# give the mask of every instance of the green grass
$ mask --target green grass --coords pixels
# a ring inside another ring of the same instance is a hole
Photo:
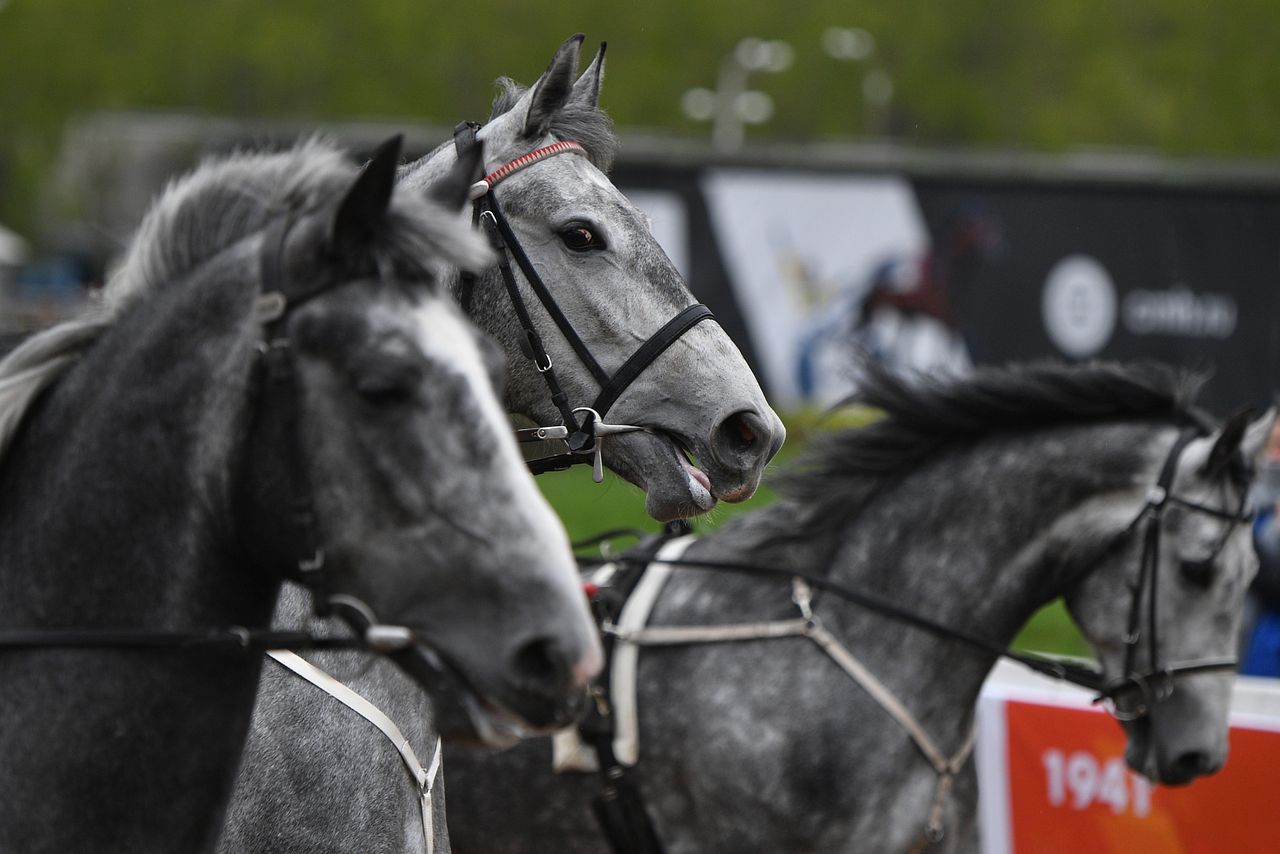
[[[568,471],[545,474],[538,478],[539,485],[564,522],[572,540],[577,541],[611,529],[628,528],[657,532],[662,527],[645,514],[643,492],[607,471],[603,484],[593,484],[589,466],[579,466]],[[1019,649],[1083,656],[1088,654],[1088,649],[1059,600],[1039,611],[1015,639],[1014,646]],[[795,459],[814,432],[834,426],[854,426],[869,421],[875,414],[864,412],[845,413],[836,420],[813,412],[793,413],[787,417],[788,438],[786,446],[771,466],[771,472]],[[761,507],[777,498],[767,486],[762,486],[753,499],[738,505],[719,504],[712,512],[696,521],[696,529],[703,532],[714,529],[729,519]]]

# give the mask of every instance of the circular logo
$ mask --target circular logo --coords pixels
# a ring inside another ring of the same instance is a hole
[[[1115,287],[1107,271],[1097,260],[1085,255],[1072,255],[1061,260],[1051,269],[1046,279],[1042,295],[1042,316],[1049,338],[1063,354],[1077,359],[1095,355],[1108,343],[1114,330],[1117,314],[1117,300]]]

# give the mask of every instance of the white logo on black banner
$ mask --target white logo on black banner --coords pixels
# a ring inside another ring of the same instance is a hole
[[[1063,354],[1076,358],[1084,358],[1097,354],[1109,341],[1116,325],[1117,299],[1114,283],[1104,267],[1092,257],[1078,254],[1064,258],[1052,268],[1046,279],[1042,296],[1042,314],[1045,328],[1051,341]]]
[[[1163,335],[1192,338],[1228,338],[1234,333],[1237,321],[1237,304],[1230,295],[1210,293],[1195,293],[1183,285],[1164,291],[1136,290],[1126,295],[1123,304],[1123,319],[1126,330],[1136,335]]]

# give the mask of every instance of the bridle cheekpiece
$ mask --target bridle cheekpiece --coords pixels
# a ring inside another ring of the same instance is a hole
[[[566,469],[575,464],[591,462],[595,482],[603,481],[602,441],[610,436],[651,430],[643,426],[605,423],[608,411],[630,384],[664,351],[696,324],[715,317],[708,307],[698,302],[683,309],[649,337],[612,375],[600,365],[546,286],[502,211],[493,188],[516,172],[560,154],[589,155],[585,148],[575,141],[559,141],[529,152],[502,165],[471,186],[470,197],[474,203],[473,223],[484,231],[499,259],[498,268],[521,329],[519,347],[545,381],[552,402],[561,416],[562,424],[516,430],[517,441],[524,443],[556,440],[565,442],[567,452],[527,461],[533,474]],[[600,385],[598,396],[589,406],[573,406],[560,386],[551,358],[535,326],[512,270],[512,260],[518,266],[536,297],[579,359]],[[477,144],[478,124],[463,121],[454,130],[455,149],[459,155]],[[461,278],[460,305],[469,315],[477,278],[465,272]]]

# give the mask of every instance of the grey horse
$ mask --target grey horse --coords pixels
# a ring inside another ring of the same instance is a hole
[[[495,190],[518,240],[572,324],[601,364],[612,372],[672,317],[695,300],[651,234],[646,219],[604,176],[617,145],[608,117],[599,107],[605,49],[575,81],[582,36],[574,36],[559,47],[546,72],[530,91],[504,79],[489,122],[479,131],[489,173],[531,152],[566,139],[580,143],[588,156],[554,156],[514,173]],[[221,847],[224,852],[449,850],[439,769],[422,783],[437,736],[437,716],[401,674],[384,664],[348,661],[333,655],[307,656],[390,715],[420,761],[416,770],[371,723],[277,666],[266,668],[242,772]],[[720,499],[737,502],[750,496],[786,434],[737,348],[714,322],[701,322],[682,335],[625,389],[607,419],[647,429],[606,439],[603,462],[646,490],[648,511],[657,518],[674,518],[707,511]],[[467,300],[472,320],[495,336],[505,350],[509,371],[507,410],[542,424],[559,423],[542,375],[521,348],[523,333],[498,269],[477,279]],[[519,270],[516,280],[565,393],[574,401],[591,401],[599,390],[598,381],[564,337]],[[401,185],[425,192],[454,168],[459,156],[452,141],[401,170]],[[306,615],[305,596],[283,598],[277,622],[293,626]],[[471,718],[442,709],[441,726],[451,735],[472,736]],[[524,732],[486,727],[481,737],[501,746]],[[465,288],[460,270],[445,277],[459,297]],[[426,838],[421,810],[431,808]]]
[[[832,436],[783,485],[786,499],[693,541],[684,558],[778,568],[781,580],[676,567],[659,594],[648,625],[658,628],[780,621],[801,625],[782,639],[638,648],[639,759],[632,772],[667,852],[885,852],[974,850],[977,784],[969,753],[975,699],[997,655],[1038,608],[1060,595],[1097,654],[1127,735],[1129,766],[1159,783],[1181,785],[1223,766],[1235,646],[1243,595],[1256,566],[1241,511],[1248,475],[1275,415],[1233,419],[1213,430],[1188,408],[1188,388],[1170,372],[1147,366],[1044,366],[981,369],[971,379],[909,383],[873,370],[858,397],[886,415],[872,426]],[[602,786],[596,775],[552,775],[550,744],[538,739],[495,757],[449,748],[453,850],[473,854],[609,852],[590,809]],[[985,650],[818,592],[808,606],[820,629],[807,629],[784,573],[809,572],[986,642]],[[845,652],[870,673],[860,683]],[[1154,686],[1150,698],[1118,686]],[[916,724],[932,750],[907,732]],[[1158,560],[1146,544],[1155,536]]]
[[[563,529],[527,474],[493,389],[502,365],[434,281],[440,263],[480,267],[490,256],[458,216],[470,163],[441,188],[453,209],[394,186],[398,139],[361,171],[340,152],[317,140],[277,154],[243,154],[205,164],[171,186],[150,211],[101,301],[84,316],[31,338],[0,363],[0,782],[0,851],[196,852],[214,846],[249,724],[262,661],[260,647],[283,577],[307,577],[327,600],[376,617],[387,639],[426,645],[496,708],[542,727],[567,718],[600,656]]]

